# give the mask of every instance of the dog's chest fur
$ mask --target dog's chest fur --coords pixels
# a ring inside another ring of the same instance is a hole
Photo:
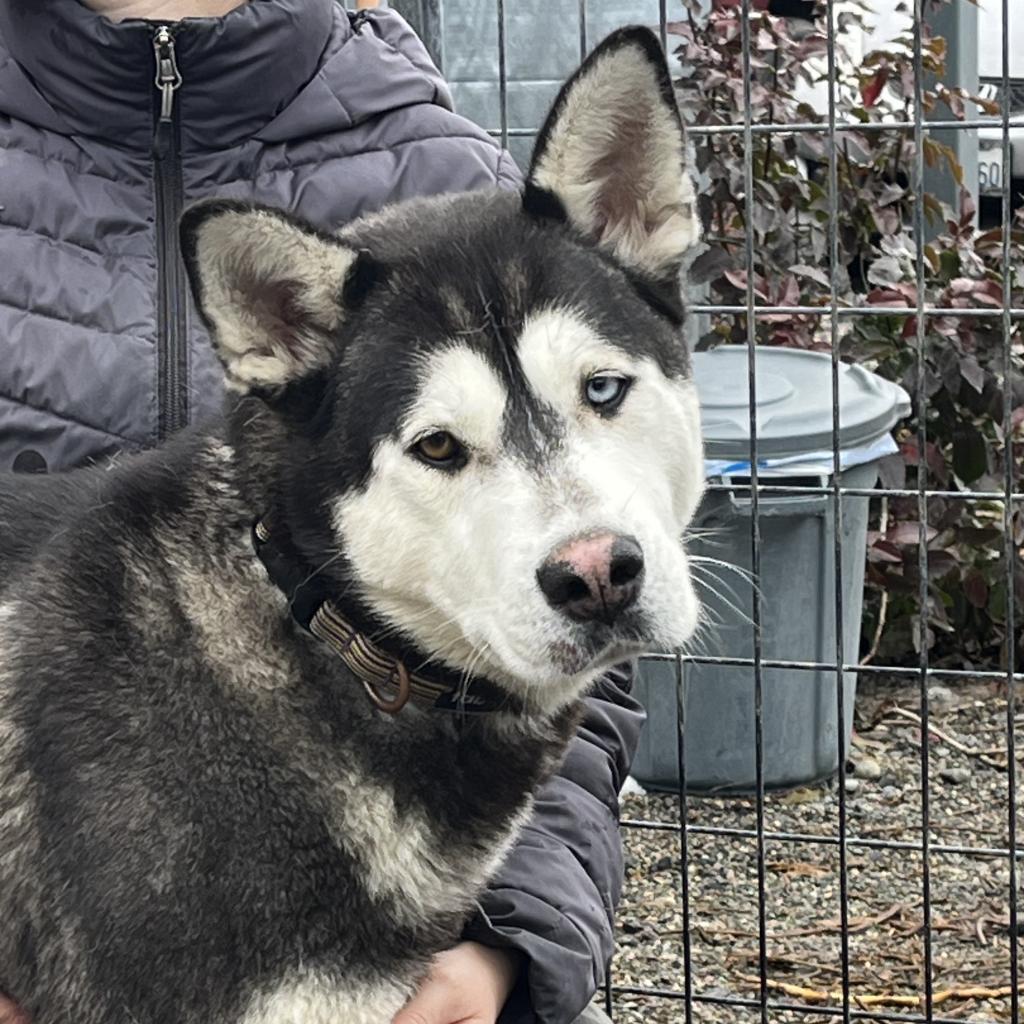
[[[455,718],[410,707],[393,719],[371,708],[358,685],[326,650],[290,625],[282,599],[254,558],[247,540],[248,513],[232,489],[229,450],[205,444],[195,455],[204,465],[172,502],[158,492],[143,500],[153,514],[130,522],[91,516],[72,572],[28,574],[0,624],[4,671],[0,681],[0,792],[17,795],[17,827],[0,836],[0,918],[34,922],[22,935],[0,935],[4,982],[17,992],[54,993],[71,1001],[34,1007],[42,1020],[65,1019],[70,1010],[81,1024],[131,1018],[148,1021],[345,1022],[381,1024],[399,1007],[429,956],[455,941],[476,896],[528,809],[527,794],[553,766],[570,731],[570,714],[554,721]],[[57,972],[81,975],[79,993],[58,982]],[[130,978],[146,980],[136,991],[122,988]],[[94,558],[81,553],[104,535]]]

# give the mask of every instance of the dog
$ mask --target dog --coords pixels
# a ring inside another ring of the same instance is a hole
[[[278,210],[214,198],[185,210],[180,235],[190,283],[231,389],[223,421],[184,432],[159,449],[53,478],[3,480],[0,499],[0,983],[40,1024],[144,1021],[148,1024],[386,1024],[415,990],[435,953],[454,945],[477,897],[531,810],[531,793],[558,765],[588,685],[611,666],[651,648],[677,648],[692,635],[699,613],[682,538],[703,491],[698,403],[682,333],[681,266],[699,234],[680,121],[664,56],[654,34],[632,27],[605,39],[562,89],[537,143],[524,192],[472,194],[402,203],[328,235]]]

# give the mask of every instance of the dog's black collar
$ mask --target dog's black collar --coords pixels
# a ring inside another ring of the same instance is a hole
[[[509,706],[511,697],[486,679],[449,678],[425,667],[410,672],[404,661],[375,644],[349,621],[332,598],[327,583],[315,570],[311,571],[294,550],[286,531],[265,516],[253,524],[252,531],[253,547],[273,583],[286,594],[292,616],[301,627],[328,645],[362,683],[371,702],[382,711],[395,715],[410,699],[435,710],[474,714],[493,712]]]

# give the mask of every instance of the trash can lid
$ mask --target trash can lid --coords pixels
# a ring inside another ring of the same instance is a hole
[[[832,448],[833,428],[831,354],[774,347],[758,346],[755,353],[758,459],[824,451]],[[694,373],[701,405],[702,426],[707,457],[735,459],[749,459],[750,430],[747,345],[729,345],[693,355]],[[882,436],[910,412],[910,398],[902,388],[857,365],[842,363],[839,368],[839,448],[862,446]]]

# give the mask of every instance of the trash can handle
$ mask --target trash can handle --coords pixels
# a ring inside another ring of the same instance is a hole
[[[758,503],[759,515],[810,515],[824,514],[827,508],[830,496],[826,494],[789,494],[769,495],[760,494]],[[728,497],[733,514],[744,516],[750,516],[753,504],[751,497],[742,497],[734,491],[728,491]],[[801,476],[799,480],[824,488],[828,487],[830,478],[823,476]],[[750,476],[734,478],[724,473],[720,478],[725,485],[732,485],[736,480],[736,485],[750,487]],[[759,486],[767,486],[786,478],[759,477]]]

